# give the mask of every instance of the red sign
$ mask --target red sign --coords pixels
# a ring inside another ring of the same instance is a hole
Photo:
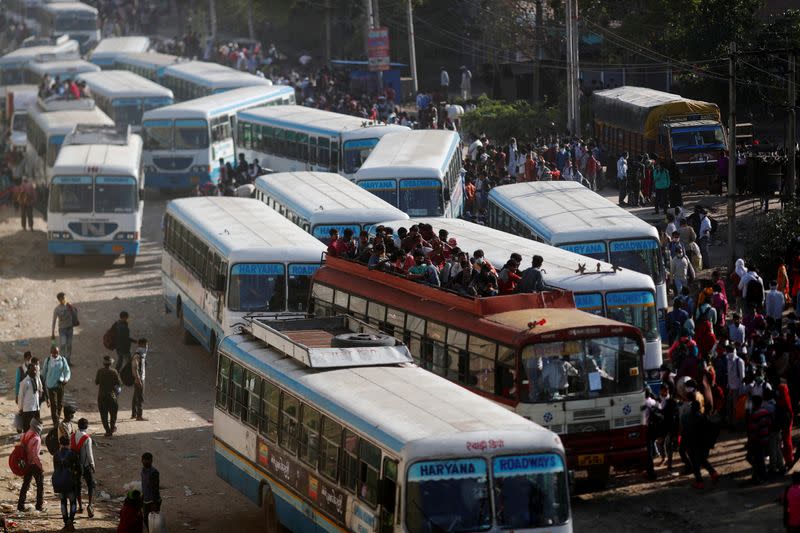
[[[369,70],[376,71],[388,70],[390,67],[390,58],[389,33],[388,28],[382,27],[369,29],[367,45],[369,65]]]

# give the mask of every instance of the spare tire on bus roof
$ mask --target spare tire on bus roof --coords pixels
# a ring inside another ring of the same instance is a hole
[[[382,334],[362,333],[347,333],[334,336],[331,341],[331,346],[336,348],[363,347],[395,346],[397,342],[395,338],[389,335]]]

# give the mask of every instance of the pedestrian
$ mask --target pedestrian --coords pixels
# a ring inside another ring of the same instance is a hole
[[[142,493],[136,489],[128,492],[124,501],[122,508],[119,513],[120,519],[116,533],[142,533],[145,526],[142,514]]]
[[[771,423],[769,430],[767,452],[769,459],[769,465],[768,472],[772,474],[777,473],[782,475],[786,473],[786,467],[782,451],[781,430],[785,422],[783,419],[786,414],[782,409],[779,414],[774,392],[771,388],[765,388],[762,391],[763,407],[770,413]]]
[[[66,404],[63,409],[64,417],[58,425],[57,434],[60,443],[61,437],[66,437],[67,439],[71,439],[76,430],[75,424],[73,422],[74,416],[76,412],[76,408],[70,404]]]
[[[682,294],[682,289],[688,284],[689,261],[684,255],[683,248],[677,248],[675,255],[670,262],[670,274],[673,282],[676,296]]]
[[[127,311],[121,311],[119,315],[119,320],[114,325],[114,346],[118,359],[116,362],[116,370],[119,372],[129,361],[131,356],[130,347],[136,341],[130,336],[129,321],[129,315]]]
[[[57,347],[53,346],[51,349],[51,356],[46,359],[43,370],[44,383],[47,390],[49,405],[54,426],[58,426],[61,415],[64,394],[64,390],[71,377],[71,373],[69,365],[65,359],[61,356]]]
[[[55,340],[55,334],[56,324],[58,321],[59,349],[61,354],[67,361],[71,368],[73,365],[71,358],[72,354],[72,344],[74,327],[79,324],[77,310],[72,304],[67,301],[64,291],[57,294],[58,305],[54,308],[52,320],[51,333],[51,340]]]
[[[699,211],[700,219],[700,223],[697,242],[700,249],[703,264],[705,268],[710,268],[711,264],[709,254],[709,247],[711,238],[711,234],[713,226],[711,221],[707,214],[706,210],[701,207]]]
[[[41,433],[43,426],[40,418],[33,418],[30,423],[30,429],[25,432],[20,441],[25,450],[25,457],[27,464],[21,488],[20,489],[17,510],[21,512],[25,512],[25,503],[28,490],[30,486],[31,480],[35,480],[37,488],[35,510],[42,512],[46,511],[43,500],[44,491],[43,478],[43,467],[40,459],[41,445]]]
[[[708,426],[709,422],[701,410],[700,401],[692,400],[688,414],[682,422],[683,430],[681,439],[686,441],[686,449],[695,480],[693,487],[700,490],[704,488],[701,467],[706,469],[709,473],[713,482],[718,481],[719,475],[708,460],[709,449],[707,436],[709,432]]]
[[[110,356],[106,355],[103,359],[103,367],[97,371],[95,382],[98,387],[98,407],[105,432],[105,437],[111,437],[116,430],[116,422],[118,410],[118,395],[122,385],[121,379],[117,370],[111,368],[113,360]]]
[[[744,386],[745,366],[743,359],[739,356],[733,343],[729,342],[725,347],[726,372],[727,385],[726,398],[726,418],[731,429],[736,428],[736,408],[739,398]]]
[[[472,74],[470,70],[465,66],[461,66],[461,96],[464,101],[471,100],[471,82]]]
[[[778,418],[777,422],[780,428],[781,434],[783,457],[787,469],[791,469],[794,465],[796,461],[792,436],[792,431],[794,415],[794,411],[788,386],[783,378],[776,389],[776,399]]]
[[[545,290],[545,285],[543,275],[541,269],[543,262],[543,257],[539,255],[534,255],[532,259],[531,267],[522,272],[520,281],[517,286],[517,291],[521,293],[540,292]]]
[[[18,402],[19,398],[19,390],[21,382],[27,377],[28,373],[28,367],[30,366],[32,358],[32,351],[25,351],[23,355],[23,361],[21,365],[17,367],[15,377],[15,402]]]
[[[627,185],[628,162],[627,160],[629,155],[628,152],[623,152],[617,162],[617,184],[619,192],[618,202],[620,206],[624,206],[627,193],[626,189]]]
[[[68,438],[62,436],[59,440],[60,448],[53,458],[54,464],[54,472],[52,476],[52,483],[54,492],[60,495],[62,517],[64,524],[62,531],[75,531],[74,520],[77,509],[77,492],[80,488],[79,481],[79,461],[78,456],[70,447],[70,442]]]
[[[37,194],[36,189],[27,176],[22,178],[22,183],[16,188],[16,192],[14,197],[15,203],[19,206],[21,214],[21,222],[23,230],[29,229],[33,231],[33,208],[37,201]]]
[[[779,332],[782,330],[782,317],[786,301],[784,294],[778,290],[778,282],[774,280],[770,282],[770,289],[765,296],[765,313],[767,317],[772,318],[773,322],[773,328]]]
[[[665,214],[668,209],[668,195],[670,184],[670,180],[669,173],[660,160],[657,160],[653,172],[653,176],[655,191],[655,209],[654,213],[658,214],[660,209],[663,209]]]
[[[449,91],[450,79],[447,71],[443,65],[440,69],[440,83],[441,97],[446,101],[449,97]]]
[[[17,403],[20,414],[22,418],[22,431],[27,432],[30,428],[31,421],[35,419],[40,419],[40,411],[41,399],[44,395],[44,391],[39,372],[38,366],[34,364],[30,364],[27,369],[26,377],[20,383],[19,392],[17,396]]]
[[[766,469],[765,460],[769,437],[769,429],[772,421],[769,412],[762,406],[763,400],[761,396],[751,396],[751,412],[748,419],[747,432],[747,459],[753,467],[753,475],[752,480],[757,484],[763,483],[766,479]]]
[[[146,451],[142,456],[142,463],[141,480],[143,504],[142,513],[146,529],[148,527],[149,515],[152,513],[159,513],[161,508],[160,483],[159,471],[153,465],[153,455]]]
[[[93,453],[93,441],[88,431],[88,419],[82,418],[77,421],[78,430],[72,436],[70,442],[70,447],[78,456],[79,460],[80,476],[78,480],[77,494],[78,506],[78,514],[83,513],[83,504],[81,494],[81,478],[86,481],[88,497],[88,503],[86,509],[89,518],[94,518],[93,498],[96,485],[94,476],[95,472],[95,465]]]
[[[132,358],[131,366],[132,374],[134,378],[134,386],[132,404],[132,414],[131,418],[140,421],[144,421],[142,408],[143,402],[147,349],[148,351],[148,342],[146,338],[140,338],[137,343],[137,347]]]
[[[784,517],[783,522],[787,533],[800,533],[800,472],[794,472],[792,475],[791,484],[786,489],[783,496],[783,505]]]

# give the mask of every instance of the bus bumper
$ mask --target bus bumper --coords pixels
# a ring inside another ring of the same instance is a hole
[[[99,242],[73,241],[69,242],[63,241],[51,241],[48,241],[48,252],[55,255],[136,255],[139,253],[140,241],[105,241]]]
[[[165,173],[157,171],[145,172],[145,187],[163,190],[180,190],[191,189],[210,182],[217,186],[219,181],[219,169],[210,173],[197,172]]]
[[[616,470],[644,469],[647,463],[646,430],[645,426],[632,426],[605,432],[596,432],[561,435],[566,451],[567,461],[569,470],[577,472],[584,471],[603,466],[612,467]]]

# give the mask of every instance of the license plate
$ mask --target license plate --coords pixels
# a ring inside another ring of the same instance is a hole
[[[112,245],[112,252],[117,253],[122,253],[124,249],[125,248],[121,245]]]
[[[588,470],[576,470],[578,471],[574,471],[574,478],[577,479],[588,479],[589,475],[589,474]]]
[[[578,455],[578,466],[585,466],[600,465],[605,463],[605,459],[603,454],[594,454],[590,455]]]

